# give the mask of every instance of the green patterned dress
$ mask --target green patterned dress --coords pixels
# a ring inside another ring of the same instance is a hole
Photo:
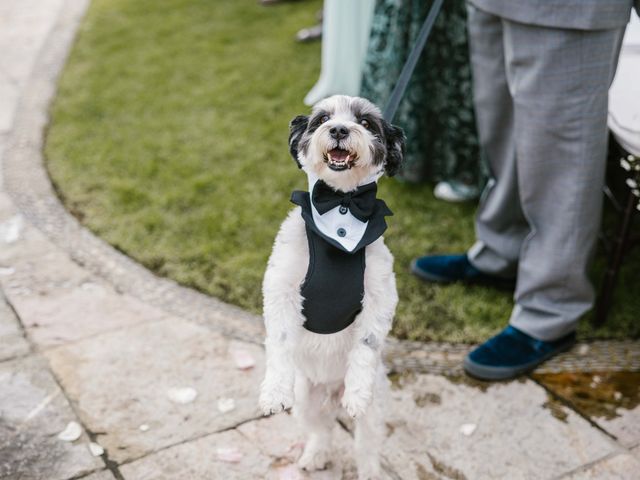
[[[467,191],[479,192],[486,179],[485,167],[481,166],[472,103],[472,91],[466,27],[466,9],[464,0],[447,0],[444,4],[425,49],[413,75],[394,121],[405,130],[408,139],[405,165],[400,177],[411,182],[444,180]],[[387,101],[431,5],[432,0],[377,0],[372,24],[371,35],[364,68],[361,94],[383,108]]]

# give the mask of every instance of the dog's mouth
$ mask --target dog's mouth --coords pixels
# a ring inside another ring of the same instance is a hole
[[[336,171],[340,171],[352,168],[352,167],[357,159],[357,156],[353,153],[347,150],[336,148],[327,152],[325,156],[325,161],[330,169]]]

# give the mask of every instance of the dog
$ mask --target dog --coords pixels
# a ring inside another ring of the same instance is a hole
[[[392,177],[398,170],[404,157],[405,138],[402,130],[384,120],[379,109],[365,98],[332,95],[315,105],[310,116],[299,115],[290,122],[289,148],[291,156],[308,176],[309,192],[293,192],[292,202],[297,204],[282,224],[276,237],[263,282],[266,361],[266,374],[261,386],[259,405],[265,416],[292,408],[308,438],[297,465],[308,471],[326,469],[332,457],[331,436],[340,405],[355,419],[355,454],[359,479],[375,479],[381,476],[380,451],[385,436],[384,415],[389,383],[382,360],[382,349],[393,320],[398,299],[393,268],[393,258],[381,235],[386,227],[384,216],[392,214],[382,200],[376,199],[377,180],[384,174]]]

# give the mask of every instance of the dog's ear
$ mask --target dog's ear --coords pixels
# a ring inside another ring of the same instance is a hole
[[[298,147],[300,139],[306,130],[308,125],[309,117],[304,115],[299,115],[292,120],[289,125],[290,131],[288,143],[289,143],[289,150],[291,155],[295,161],[299,168],[301,168],[301,165],[298,159]]]
[[[404,159],[405,149],[405,142],[406,138],[403,130],[399,127],[392,125],[384,119],[382,123],[387,152],[385,162],[385,173],[392,178],[399,170]]]

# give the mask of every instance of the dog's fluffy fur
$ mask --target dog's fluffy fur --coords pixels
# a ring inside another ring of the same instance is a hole
[[[366,263],[362,309],[351,326],[337,333],[325,335],[310,332],[305,329],[300,288],[307,272],[309,254],[304,221],[299,206],[291,211],[279,230],[263,281],[266,359],[267,365],[259,401],[263,414],[273,414],[293,406],[295,415],[308,435],[304,451],[298,462],[300,467],[309,470],[324,469],[331,460],[331,434],[340,404],[355,421],[355,448],[359,479],[374,479],[380,476],[379,454],[384,435],[384,415],[388,383],[381,356],[384,341],[391,327],[398,298],[393,271],[393,258],[381,237],[366,247],[365,255]],[[390,176],[398,170],[404,151],[404,136],[401,130],[382,120],[379,109],[365,99],[355,97],[335,96],[317,103],[310,116],[298,116],[291,122],[289,143],[292,156],[303,170],[313,173],[336,190],[351,191],[384,170]],[[347,166],[340,170],[331,167],[331,151],[336,148],[348,151]],[[349,136],[337,140],[330,135],[332,127],[346,127]],[[336,295],[340,295],[340,285],[336,285]]]

